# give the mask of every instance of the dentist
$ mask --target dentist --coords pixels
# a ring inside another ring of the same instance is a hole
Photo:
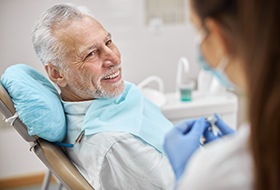
[[[257,0],[246,1],[242,0],[190,0],[190,17],[197,31],[197,44],[201,54],[199,61],[203,68],[209,70],[226,86],[237,88],[246,95],[248,104],[248,124],[240,127],[236,133],[232,130],[216,115],[217,120],[216,124],[220,131],[219,137],[214,136],[205,119],[191,120],[184,121],[176,126],[165,137],[165,149],[176,175],[178,189],[206,190],[235,190],[250,189],[263,190],[267,189],[274,190],[280,189],[280,150],[279,146],[280,126],[280,37],[280,28],[277,20],[280,16],[280,0],[267,1]],[[200,139],[201,135],[206,139],[204,147],[200,149]]]

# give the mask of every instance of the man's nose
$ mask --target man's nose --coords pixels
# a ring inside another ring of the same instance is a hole
[[[120,55],[118,51],[119,50],[113,49],[109,49],[111,48],[106,47],[104,53],[104,60],[103,62],[105,67],[110,67],[115,66],[120,64]]]

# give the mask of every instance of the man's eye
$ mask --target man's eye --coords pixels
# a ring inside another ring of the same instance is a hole
[[[110,40],[106,41],[106,46],[110,45],[112,42],[111,38]]]
[[[90,57],[94,56],[97,52],[97,50],[95,50],[91,52],[85,57],[85,60]]]
[[[94,52],[90,52],[85,58],[86,59],[94,54]]]

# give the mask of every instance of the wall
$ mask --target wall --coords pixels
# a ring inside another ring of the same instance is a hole
[[[151,29],[146,26],[144,14],[144,4],[143,0],[120,0],[116,1],[112,0],[104,0],[78,1],[70,0],[69,2],[85,5],[93,12],[95,16],[105,27],[113,35],[113,39],[118,46],[122,53],[122,61],[125,79],[133,82],[138,83],[150,75],[157,75],[164,79],[166,92],[175,91],[175,80],[177,61],[182,56],[186,56],[192,64],[193,76],[197,74],[198,68],[195,62],[194,41],[194,32],[192,26],[188,23],[181,25],[163,26],[161,31],[155,34]],[[44,73],[43,69],[32,48],[31,39],[31,33],[32,27],[36,19],[45,9],[58,2],[64,2],[57,0],[40,1],[32,0],[27,0],[23,1],[17,0],[11,0],[9,1],[0,1],[0,23],[1,27],[0,34],[0,63],[0,75],[10,65],[18,63],[25,63],[34,67]]]
[[[0,153],[1,151],[0,158],[0,179],[3,178],[15,177],[25,175],[35,174],[45,172],[47,169],[32,151],[29,151],[30,145],[26,142],[25,142],[15,129],[10,126],[6,125],[5,128],[0,129]],[[0,127],[3,127],[4,123],[0,120]],[[2,119],[2,114],[0,114],[0,115]]]
[[[186,56],[192,64],[191,67],[193,76],[197,75],[198,68],[195,63],[194,40],[194,32],[189,23],[182,25],[164,26],[156,33],[150,28],[145,26],[144,9],[145,5],[143,0],[101,0],[92,0],[88,1],[74,0],[70,0],[66,2],[85,5],[93,12],[95,16],[105,27],[113,35],[113,39],[122,53],[122,61],[125,79],[134,83],[138,83],[150,75],[158,75],[163,79],[166,92],[171,92],[175,90],[175,80],[177,61],[182,56]],[[59,0],[37,1],[39,0],[15,0],[3,1],[0,1],[0,51],[0,76],[8,66],[18,63],[24,63],[32,66],[44,74],[44,71],[32,48],[31,39],[31,33],[32,27],[36,19],[42,12],[53,4],[63,2]],[[29,147],[28,143],[24,142],[11,126],[4,129],[0,129],[0,178],[22,175],[44,171],[45,168],[32,152],[29,152]],[[0,128],[5,124],[0,121]]]

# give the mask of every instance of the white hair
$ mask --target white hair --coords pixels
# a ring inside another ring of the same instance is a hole
[[[67,64],[64,63],[65,59],[66,52],[68,51],[68,47],[57,38],[54,34],[53,29],[62,27],[68,22],[74,20],[81,19],[85,15],[92,16],[88,9],[84,7],[80,6],[76,6],[72,4],[59,4],[53,6],[45,11],[36,22],[32,32],[32,37],[33,47],[36,53],[43,65],[51,62],[53,64],[61,68],[67,69]]]

